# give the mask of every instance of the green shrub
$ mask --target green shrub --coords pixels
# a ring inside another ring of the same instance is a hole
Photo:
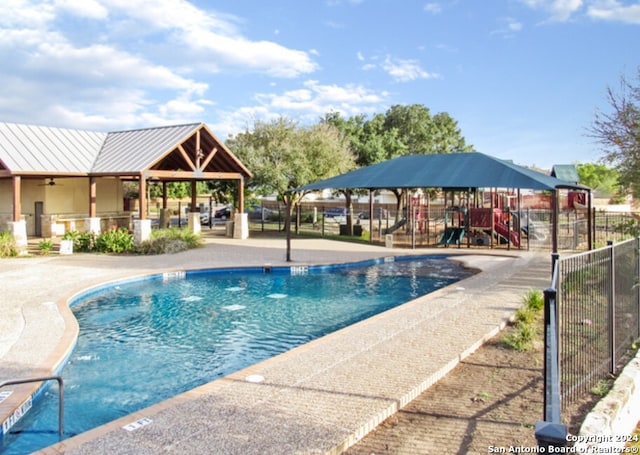
[[[537,334],[536,326],[535,324],[541,314],[544,304],[544,299],[541,291],[530,290],[523,299],[524,306],[517,310],[514,320],[514,332],[504,335],[502,338],[503,343],[517,351],[527,351],[533,348]]]
[[[151,255],[154,254],[171,254],[202,246],[202,240],[199,235],[189,231],[188,229],[169,228],[167,229],[161,229],[153,231],[149,240],[142,242],[138,249],[138,253]]]
[[[40,241],[39,240],[38,246],[41,253],[41,254],[46,255],[50,254],[51,251],[53,246],[53,242],[49,239],[44,239]]]
[[[97,236],[95,240],[95,251],[102,253],[126,253],[135,251],[135,245],[132,234],[126,228],[118,227],[109,230]]]
[[[14,257],[18,255],[18,248],[14,238],[13,234],[7,231],[2,231],[0,234],[0,257]]]
[[[503,342],[508,346],[517,351],[521,352],[530,350],[533,347],[536,334],[535,328],[529,324],[516,324],[514,332],[503,337]]]
[[[62,240],[73,240],[73,252],[89,252],[94,251],[95,248],[96,238],[95,234],[91,232],[85,232],[81,233],[77,231],[68,231],[63,235]]]
[[[536,312],[542,311],[544,307],[544,298],[542,292],[535,290],[531,289],[524,298],[524,300],[526,307]]]

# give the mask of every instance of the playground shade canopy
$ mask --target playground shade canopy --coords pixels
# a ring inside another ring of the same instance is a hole
[[[575,189],[587,189],[576,183],[569,182],[478,152],[470,153],[461,153],[403,156],[362,168],[321,181],[299,187],[294,191],[306,191],[328,189],[375,189],[420,188],[465,189],[474,188],[515,188],[536,190]]]

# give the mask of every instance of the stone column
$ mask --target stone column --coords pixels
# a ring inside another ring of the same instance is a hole
[[[233,238],[238,239],[246,239],[249,237],[248,220],[248,213],[236,213],[234,217],[234,227]]]
[[[86,232],[91,232],[97,235],[101,234],[101,222],[100,224],[101,219],[98,217],[91,217],[89,218],[85,218],[84,228]]]
[[[201,231],[200,217],[200,213],[196,212],[190,212],[188,218],[188,227],[189,231],[195,234],[199,234]]]
[[[28,242],[27,239],[26,222],[24,219],[19,221],[12,221],[8,223],[9,232],[13,235],[16,245],[20,251],[21,254],[26,254]]]
[[[133,221],[134,231],[134,241],[139,244],[149,239],[151,235],[151,220],[147,219],[139,220],[141,219],[137,219]]]

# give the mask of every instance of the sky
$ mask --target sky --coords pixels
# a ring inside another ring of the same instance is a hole
[[[476,151],[524,165],[549,169],[556,164],[598,162],[604,155],[602,148],[588,133],[597,112],[610,112],[606,89],[619,91],[621,76],[638,82],[640,63],[640,1],[618,0],[115,0],[2,0],[0,7],[0,121],[96,131],[115,131],[204,121],[221,140],[253,127],[255,121],[267,121],[283,116],[305,125],[315,124],[328,112],[340,112],[344,117],[381,114],[394,105],[421,104],[433,114],[446,112],[457,121],[462,134]]]

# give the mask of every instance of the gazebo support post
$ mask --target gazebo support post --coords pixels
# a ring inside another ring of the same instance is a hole
[[[89,216],[84,220],[85,226],[85,231],[90,232],[94,234],[99,235],[101,231],[101,227],[100,218],[97,217],[97,210],[96,206],[97,196],[97,189],[96,178],[92,176],[93,177],[89,177]]]
[[[142,243],[150,238],[151,230],[151,220],[147,218],[147,184],[145,175],[141,174],[139,177],[139,219],[134,220],[134,240],[138,243]]]
[[[285,211],[286,209],[285,218],[285,223],[286,245],[286,261],[291,263],[291,197],[291,193],[287,192],[284,196],[285,202]]]
[[[238,199],[237,203],[238,205],[237,210],[234,216],[234,230],[233,237],[239,239],[245,239],[249,237],[248,220],[248,214],[244,212],[244,180],[242,176],[238,180],[238,190],[237,188]]]
[[[188,227],[189,231],[195,234],[199,234],[201,232],[200,215],[197,210],[197,184],[196,180],[191,180],[191,192],[190,211],[188,217]]]
[[[559,216],[558,205],[558,189],[554,189],[552,193],[551,202],[551,217],[552,227],[551,225],[552,233],[552,253],[558,253],[558,220]]]
[[[13,206],[12,221],[8,223],[9,230],[13,236],[16,244],[21,253],[26,253],[26,249],[28,243],[27,239],[26,222],[22,217],[21,212],[22,211],[21,204],[21,177],[16,175],[17,176],[13,176]]]
[[[170,211],[168,208],[167,183],[164,179],[162,182],[162,206],[159,217],[159,226],[162,228],[166,228],[170,226],[170,219],[171,221]]]
[[[373,222],[374,204],[373,200],[374,196],[374,191],[371,189],[369,189],[369,239],[369,243],[372,244],[373,242]]]

